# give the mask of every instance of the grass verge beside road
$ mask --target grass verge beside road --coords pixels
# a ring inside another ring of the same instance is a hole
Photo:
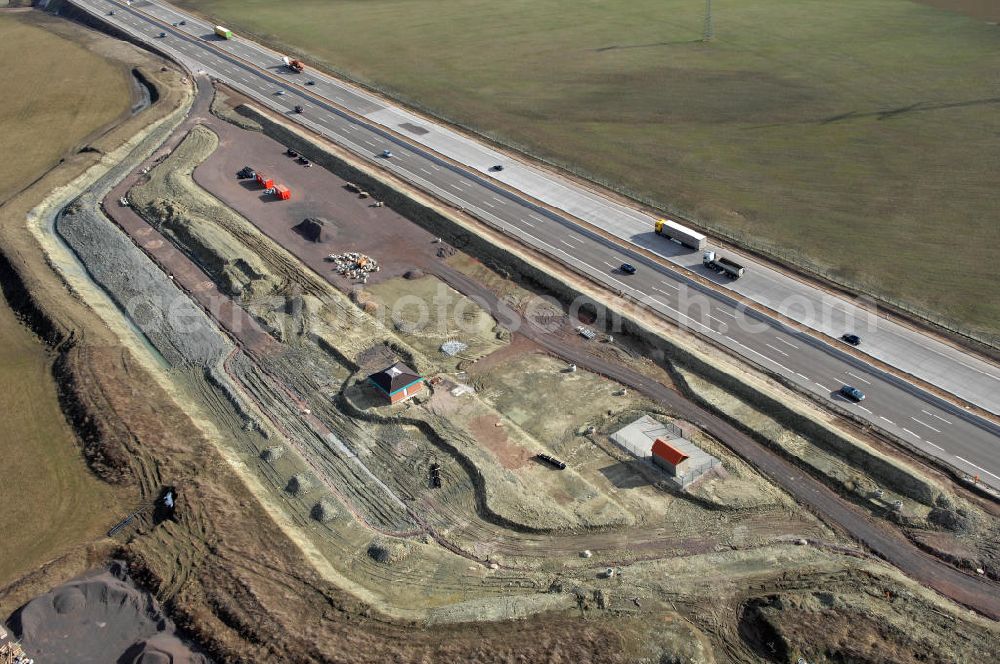
[[[256,0],[181,0],[181,4],[216,17],[242,34],[257,35],[277,48],[306,54],[310,63],[346,73],[405,101],[692,218],[709,230],[979,336],[1000,336],[1000,300],[980,297],[995,271],[993,249],[1000,241],[995,173],[1000,171],[1000,99],[995,72],[1000,66],[1000,31],[984,20],[904,0],[849,0],[842,2],[763,0],[753,3],[714,3],[715,41],[701,43],[705,3],[686,0],[638,0],[628,3],[583,3],[567,0],[496,2],[464,0],[442,4],[428,0],[347,2]]]

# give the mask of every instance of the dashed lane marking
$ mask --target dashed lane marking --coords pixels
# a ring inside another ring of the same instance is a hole
[[[921,413],[922,412],[941,421],[942,422],[949,425],[953,423],[935,414],[925,410],[921,409]]]
[[[845,373],[857,379],[866,384],[871,385],[871,384],[868,380],[849,371],[846,371]]]
[[[917,438],[918,439],[922,439],[919,435],[904,427],[902,427],[902,430],[907,433]]]
[[[933,431],[937,433],[941,433],[941,431],[935,428],[916,418],[912,417],[911,418],[912,420]]]
[[[785,340],[780,337],[776,336],[776,340],[792,348],[797,350],[799,347]]]
[[[779,353],[788,358],[789,354],[768,343],[765,343],[766,346]]]

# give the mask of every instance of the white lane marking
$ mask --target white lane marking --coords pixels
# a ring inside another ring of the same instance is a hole
[[[987,474],[996,479],[1000,480],[1000,476],[998,476],[975,464],[959,456],[955,456],[955,458],[962,462]]]
[[[707,317],[720,323],[725,326],[728,325],[726,322],[711,315],[706,313]]]
[[[430,164],[431,168],[435,170],[441,170],[440,167],[437,166],[433,164]]]
[[[677,286],[668,282],[664,281],[661,281],[661,285],[662,284],[666,286],[675,290],[679,290]]]
[[[805,375],[798,372],[796,372],[796,376],[797,375],[805,380],[809,380],[808,376]]]
[[[429,171],[422,167],[418,167],[419,170],[424,173],[428,175],[431,175],[430,171]]]
[[[606,262],[608,261],[603,261],[605,265],[612,269],[615,269],[615,266],[610,263]]]
[[[462,191],[460,187],[459,187],[453,183],[449,183],[449,186],[458,191]]]
[[[917,438],[918,439],[922,439],[919,435],[904,427],[902,427],[902,430],[907,433]]]
[[[945,423],[946,424],[951,425],[953,424],[949,421],[935,414],[925,410],[921,409],[921,413],[922,412],[941,421]]]
[[[790,373],[794,373],[792,370],[770,357],[763,354],[747,346],[736,340],[729,337],[732,341],[745,349],[750,352],[760,356],[774,364]]]
[[[583,243],[584,239],[577,236],[572,235],[568,235],[567,234],[566,239],[578,243]]]
[[[945,451],[944,448],[931,441],[923,441],[930,445],[938,449],[938,450]]]
[[[574,245],[572,245],[564,240],[560,239],[560,242],[569,247],[575,249]]]
[[[497,207],[487,201],[482,201],[482,205],[483,204],[493,209],[497,209],[495,208]]]
[[[736,318],[736,315],[727,311],[720,309],[715,309],[716,313],[720,313],[721,314],[726,315],[732,318]]]
[[[518,220],[523,223],[529,227],[534,228],[534,227],[535,226],[526,220],[522,219]]]
[[[785,340],[780,337],[776,336],[776,340],[794,349],[798,349],[799,347]]]
[[[815,383],[815,384],[824,390],[828,392],[832,392],[831,391],[828,387],[821,385],[823,384]]]
[[[788,358],[789,354],[768,343],[765,343],[766,346]]]
[[[912,417],[910,418],[912,420],[933,431],[937,433],[941,433],[941,431],[935,428],[916,418]]]
[[[857,379],[866,384],[871,385],[871,384],[868,380],[849,371],[845,371],[845,373]]]
[[[700,326],[713,333],[722,334],[712,328],[668,305],[655,297],[647,296],[647,299],[658,304],[664,308],[676,314],[680,318],[684,318],[695,324]],[[734,340],[735,343],[739,343]]]
[[[505,201],[495,196],[491,196],[491,199],[499,203],[503,204]]]
[[[895,423],[891,420],[883,416],[879,416],[880,418],[881,419],[885,421],[890,423],[891,425],[895,426]]]
[[[859,408],[864,411],[870,414],[873,414],[872,411],[863,406],[860,406],[859,404]]]
[[[547,221],[543,218],[533,213],[529,213],[528,217],[529,216],[537,221],[542,222]]]

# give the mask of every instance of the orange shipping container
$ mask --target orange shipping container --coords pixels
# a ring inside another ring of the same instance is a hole
[[[276,185],[276,195],[278,199],[282,200],[286,200],[290,199],[291,194],[289,188],[283,185]]]

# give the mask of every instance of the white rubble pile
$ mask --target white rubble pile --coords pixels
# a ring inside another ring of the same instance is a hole
[[[455,340],[449,340],[442,344],[440,348],[441,352],[442,352],[449,356],[453,356],[468,349],[468,345],[462,342]]]
[[[326,260],[333,263],[335,271],[339,274],[354,279],[367,279],[367,275],[379,271],[380,267],[376,260],[364,254],[357,252],[347,252],[340,254],[331,254],[326,257]]]

